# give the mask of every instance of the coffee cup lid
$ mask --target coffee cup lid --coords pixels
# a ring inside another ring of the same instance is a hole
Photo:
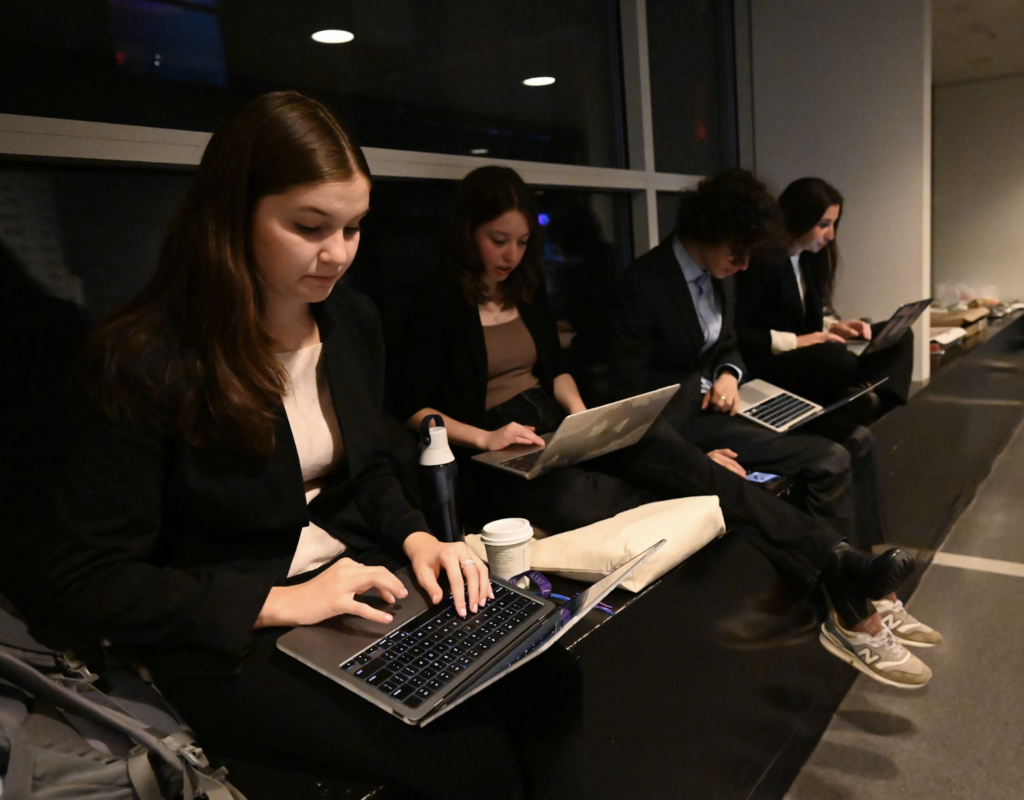
[[[485,544],[513,544],[530,539],[533,534],[533,529],[528,520],[521,518],[504,518],[487,523],[483,528],[482,539]]]

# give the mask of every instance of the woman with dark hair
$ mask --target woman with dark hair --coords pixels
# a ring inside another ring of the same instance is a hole
[[[544,444],[539,434],[554,430],[565,415],[586,409],[574,380],[564,366],[556,326],[546,301],[539,262],[541,239],[533,193],[513,169],[491,165],[470,172],[457,187],[443,235],[442,254],[446,274],[435,277],[418,293],[405,327],[406,368],[397,412],[415,430],[429,414],[441,414],[460,461],[464,517],[479,524],[502,516],[524,516],[543,529],[556,532],[588,524],[659,497],[653,492],[637,488],[606,473],[592,462],[557,470],[527,482],[468,460],[473,452],[502,449],[514,444]]]
[[[908,400],[913,358],[913,333],[904,336],[896,346],[858,358],[845,347],[847,339],[871,340],[873,327],[860,319],[839,320],[832,307],[839,259],[836,238],[844,203],[841,193],[821,178],[804,177],[791,183],[778,198],[783,215],[789,249],[761,259],[737,280],[737,328],[740,347],[751,374],[825,405],[846,397],[855,386],[889,378],[877,391],[888,408]]]
[[[798,593],[823,584],[837,611],[821,641],[828,650],[877,680],[910,689],[926,684],[931,671],[897,643],[866,598],[888,593],[913,571],[913,560],[896,549],[872,559],[857,552],[835,531],[735,474],[743,470],[721,451],[717,460],[685,441],[661,419],[639,443],[573,467],[562,467],[529,482],[466,459],[474,451],[502,449],[512,444],[543,444],[539,434],[555,429],[565,414],[585,409],[572,376],[561,365],[556,327],[544,299],[537,255],[540,244],[532,193],[512,169],[490,165],[469,173],[456,190],[442,248],[449,276],[439,276],[418,293],[406,327],[405,345],[407,360],[399,415],[415,430],[426,416],[441,413],[462,465],[462,510],[472,524],[507,516],[521,516],[552,533],[581,526],[658,497],[718,495],[726,523],[763,553]],[[749,248],[761,238],[755,218],[729,221],[728,227]],[[857,651],[874,653],[865,665]]]
[[[430,730],[409,727],[276,650],[281,629],[348,614],[387,624],[392,615],[359,599],[373,589],[389,604],[409,593],[386,566],[406,561],[435,605],[444,597],[438,578],[445,572],[460,616],[493,598],[487,572],[464,543],[444,544],[433,537],[396,480],[384,442],[381,412],[383,349],[376,310],[366,299],[338,283],[357,253],[361,221],[369,210],[370,174],[361,152],[324,105],[293,92],[276,92],[252,100],[215,133],[164,242],[157,271],[142,294],[95,330],[78,372],[83,414],[57,494],[55,537],[46,543],[31,612],[49,640],[87,646],[110,641],[142,657],[164,692],[211,746],[223,755],[272,752],[298,758],[315,772],[365,775],[435,797],[472,797],[484,781],[505,798],[524,797],[519,768],[504,723],[478,716],[484,705],[460,709]]]

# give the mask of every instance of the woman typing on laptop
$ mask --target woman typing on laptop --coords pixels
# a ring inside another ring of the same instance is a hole
[[[847,396],[853,387],[889,378],[876,392],[886,408],[907,402],[913,358],[913,338],[910,332],[892,346],[859,358],[846,347],[849,340],[870,340],[882,325],[871,326],[859,319],[838,320],[831,311],[838,267],[837,233],[844,202],[840,192],[820,178],[801,178],[791,183],[778,199],[788,237],[788,251],[765,259],[737,277],[737,332],[742,355],[752,375],[826,406]]]
[[[541,528],[555,532],[582,526],[658,498],[657,494],[619,479],[603,469],[601,459],[555,470],[529,481],[468,460],[470,453],[502,450],[513,445],[544,446],[541,434],[556,430],[565,416],[586,409],[573,377],[564,369],[556,326],[545,298],[539,260],[542,242],[532,192],[512,169],[490,165],[470,172],[457,187],[443,241],[444,273],[418,291],[406,323],[404,342],[405,362],[398,412],[415,431],[429,414],[441,414],[460,459],[464,519],[481,524],[504,516],[523,516]]]
[[[381,413],[382,343],[376,311],[366,299],[337,283],[356,255],[361,220],[369,210],[370,178],[364,156],[325,107],[294,92],[278,92],[252,100],[214,135],[163,244],[158,270],[143,293],[97,328],[79,369],[83,417],[58,491],[55,535],[40,557],[45,576],[35,616],[53,641],[88,646],[107,640],[141,655],[164,692],[198,731],[224,755],[249,747],[302,759],[321,771],[356,772],[434,797],[471,798],[485,784],[493,796],[524,798],[518,757],[504,721],[480,703],[429,732],[408,726],[275,650],[282,628],[313,624],[344,614],[387,623],[392,615],[359,596],[372,589],[388,604],[409,592],[383,564],[388,557],[406,561],[433,604],[444,599],[438,576],[445,572],[463,617],[492,598],[487,570],[463,543],[440,544],[405,498],[385,451]]]

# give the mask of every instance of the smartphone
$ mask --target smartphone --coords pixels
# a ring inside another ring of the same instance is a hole
[[[746,479],[753,482],[760,483],[768,483],[780,478],[781,476],[775,474],[760,472],[752,472],[747,474]]]

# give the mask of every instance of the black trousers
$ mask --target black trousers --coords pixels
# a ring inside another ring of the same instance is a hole
[[[874,516],[869,514],[865,520],[858,520],[858,504],[868,508],[878,499],[869,488],[877,483],[877,469],[874,465],[874,442],[869,434],[851,439],[855,454],[838,443],[820,436],[798,432],[778,434],[742,418],[699,409],[699,398],[676,396],[661,416],[686,440],[704,451],[728,448],[737,453],[737,460],[747,471],[764,471],[799,479],[806,487],[806,513],[825,523],[857,546],[867,546],[881,540],[885,535]],[[874,468],[876,473],[861,484],[854,480],[854,459],[858,468]],[[857,488],[864,488],[864,497],[858,500]]]
[[[888,406],[907,403],[913,368],[913,331],[908,331],[895,346],[860,357],[853,355],[842,343],[822,343],[774,355],[751,365],[751,374],[820,404],[827,405],[836,402],[849,394],[849,388],[859,384],[872,383],[887,377],[887,382],[875,390]],[[881,323],[871,327],[876,334],[883,327]]]
[[[154,669],[157,685],[196,730],[200,741],[218,756],[250,762],[255,758],[273,767],[282,756],[293,770],[296,761],[311,779],[347,778],[380,781],[390,786],[388,796],[460,800],[484,796],[509,800],[559,796],[549,790],[575,784],[574,763],[560,757],[562,745],[579,723],[582,686],[578,664],[570,654],[556,647],[424,728],[411,727],[276,649],[282,629],[263,629],[257,633],[237,675],[186,676],[173,669]],[[533,706],[542,709],[546,725],[536,725],[522,713]],[[262,800],[255,791],[248,797]]]
[[[640,442],[633,446],[594,460],[595,465],[633,483],[654,489],[665,497],[714,495],[718,497],[726,524],[767,557],[778,573],[799,591],[816,585],[835,545],[846,537],[820,520],[814,519],[760,486],[744,479],[711,460],[702,448],[687,442],[663,419],[659,419]]]

